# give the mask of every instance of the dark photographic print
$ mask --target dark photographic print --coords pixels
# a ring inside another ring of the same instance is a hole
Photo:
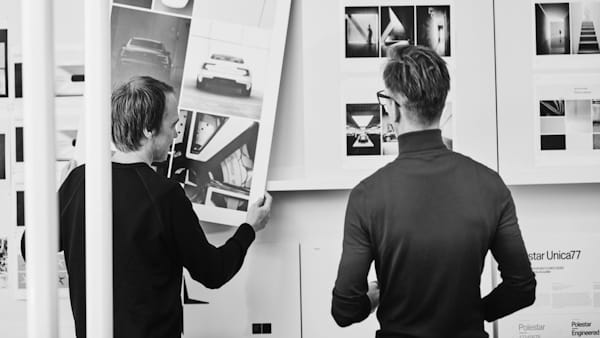
[[[190,26],[190,19],[113,6],[111,20],[112,68],[112,83],[116,84],[124,82],[136,75],[151,76],[167,83],[173,87],[177,93],[180,89]]]
[[[16,208],[17,222],[17,226],[25,226],[25,198],[24,191],[17,190],[16,193]]]
[[[381,142],[382,134],[380,108],[380,104],[346,104],[346,155],[350,156],[361,155],[381,155]]]
[[[6,237],[0,237],[0,289],[6,288],[8,284],[8,267],[7,263],[8,257],[8,241]]]
[[[571,9],[572,37],[572,54],[596,54],[600,53],[600,47],[599,43],[600,35],[600,2],[596,1],[596,2],[589,1],[587,2],[574,2],[570,4]]]
[[[202,30],[198,29],[196,33],[204,36],[192,35],[188,47],[188,53],[180,106],[184,108],[258,120],[261,116],[264,94],[266,86],[269,52],[269,35],[264,30],[226,23],[221,23],[213,21],[205,21],[203,25],[206,29]]]
[[[381,7],[381,57],[387,57],[387,49],[396,45],[415,45],[414,28],[414,6],[395,6],[393,7]]]
[[[187,16],[191,16],[193,11],[194,0],[155,0],[153,6],[154,11],[166,12],[181,15]]]
[[[600,149],[600,134],[593,134],[593,149],[595,150]]]
[[[8,97],[8,82],[7,61],[7,29],[0,29],[0,97]]]
[[[366,57],[379,57],[379,16],[378,7],[345,7],[345,49],[347,58]]]
[[[6,134],[0,134],[0,180],[2,180],[6,179]]]
[[[535,3],[535,10],[536,34],[536,51],[537,55],[566,54],[570,54],[570,30],[569,3]]]
[[[23,127],[16,127],[15,130],[15,160],[18,164],[19,163],[24,161],[24,155],[23,134]]]
[[[121,4],[131,6],[139,7],[149,9],[151,8],[153,0],[114,0],[112,1],[116,4]],[[162,0],[155,0],[159,2]]]
[[[592,120],[593,132],[596,133],[600,133],[600,100],[593,100],[592,103]]]
[[[192,203],[243,211],[247,210],[252,180],[259,124],[249,119],[221,116],[183,110],[180,112],[181,120],[178,126],[178,136],[173,147],[172,158],[169,176],[179,181],[184,187],[185,192]]]
[[[15,89],[15,98],[22,98],[22,63],[15,63],[14,65]]]
[[[451,56],[450,19],[450,6],[417,6],[417,44],[423,46],[429,47],[436,51],[441,56],[447,57]]]
[[[382,155],[398,155],[398,146],[396,133],[395,129],[395,125],[390,116],[385,109],[382,109],[382,124],[381,122],[382,130]]]
[[[540,116],[565,116],[565,104],[564,100],[541,100],[540,103]]]
[[[556,150],[565,150],[566,148],[566,135],[541,135],[541,151]]]

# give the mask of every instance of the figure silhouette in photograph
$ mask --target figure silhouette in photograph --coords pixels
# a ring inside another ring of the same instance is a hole
[[[372,39],[373,33],[370,23],[368,26],[368,39],[367,37],[368,50],[371,51],[372,47]]]

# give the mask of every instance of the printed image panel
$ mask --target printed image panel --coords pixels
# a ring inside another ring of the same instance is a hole
[[[550,150],[565,150],[566,148],[566,135],[541,135],[541,150],[545,151]]]
[[[195,22],[198,18],[199,21],[206,20],[215,21],[262,29],[265,30],[271,30],[275,28],[275,22],[277,7],[281,0],[220,0],[218,1],[196,1],[193,17]]]
[[[14,83],[15,89],[15,98],[22,98],[22,89],[23,91],[22,82],[22,63],[15,63],[14,65],[14,69],[15,85]]]
[[[194,0],[155,0],[153,6],[154,11],[164,12],[187,16],[191,16],[193,11],[194,4]]]
[[[111,40],[112,48],[111,63],[112,81],[113,85],[128,81],[132,76],[151,76],[169,84],[178,92],[181,85],[190,25],[190,19],[141,11],[123,7],[113,6],[111,18]]]
[[[198,204],[241,211],[247,211],[252,181],[259,123],[246,119],[234,118],[189,111],[180,111],[185,124],[181,127],[185,128],[176,141],[170,172],[170,177],[174,178],[182,184],[188,197],[194,204]]]
[[[8,97],[8,75],[7,71],[8,67],[7,60],[7,29],[0,29],[0,97]]]
[[[138,7],[148,9],[150,9],[152,5],[153,0],[114,0],[112,1],[116,4],[121,4],[125,5]],[[156,1],[160,2],[163,0],[158,0]]]
[[[565,104],[564,100],[541,100],[540,103],[540,116],[565,116]]]
[[[378,57],[379,55],[379,25],[379,7],[345,7],[345,49],[347,58],[366,57]]]
[[[540,130],[541,134],[565,134],[566,132],[565,119],[561,117],[557,118],[553,117],[544,117],[540,119]]]
[[[193,23],[204,27],[204,29],[194,29],[203,36],[194,35],[190,37],[182,94],[180,105],[183,108],[204,111],[223,115],[244,117],[259,120],[261,116],[268,69],[269,41],[270,34],[264,30],[236,25],[211,21],[206,21],[202,23]]]
[[[0,289],[3,289],[7,288],[8,284],[8,238],[0,235]]]
[[[398,45],[415,45],[414,24],[415,19],[414,16],[415,6],[386,6],[381,8],[381,56],[386,57],[388,48]]]
[[[600,54],[600,1],[585,1],[583,2],[573,2],[570,4],[571,12],[571,18],[573,37],[571,40],[572,44],[572,54]]]
[[[566,123],[567,133],[592,133],[592,125],[590,124],[591,116],[591,100],[568,100],[565,102],[566,118]]]
[[[0,180],[5,180],[7,175],[7,165],[6,156],[7,152],[6,147],[6,141],[7,139],[6,134],[0,134]]]
[[[346,104],[346,155],[350,156],[359,155],[381,155],[381,116],[379,104]]]
[[[398,156],[398,144],[394,122],[386,110],[382,108],[382,154],[385,155]]]
[[[593,100],[592,103],[592,120],[593,132],[596,133],[600,133],[600,100]]]
[[[450,31],[451,27],[450,16],[450,6],[417,6],[417,44],[428,47],[436,51],[441,56],[447,57],[451,56],[451,46]]]
[[[570,26],[569,3],[535,3],[535,10],[536,50],[537,55],[566,54],[570,54]]]

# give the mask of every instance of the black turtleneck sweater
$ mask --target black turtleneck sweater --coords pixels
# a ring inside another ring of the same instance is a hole
[[[368,270],[373,259],[380,288],[380,304],[376,313],[381,326],[376,337],[487,337],[483,327],[483,320],[492,321],[532,304],[535,298],[535,280],[521,235],[511,194],[497,173],[467,157],[447,149],[443,144],[440,130],[428,130],[404,134],[398,137],[399,155],[395,160],[358,184],[351,192],[347,206],[344,229],[343,250],[332,298],[332,316],[341,327],[364,320],[370,313],[370,301],[366,295]],[[480,292],[480,279],[488,249],[499,264],[502,281],[490,294],[482,298]]]
[[[193,278],[209,288],[218,288],[232,278],[241,267],[248,248],[255,238],[254,230],[247,224],[242,224],[233,236],[221,247],[215,247],[208,242],[190,202],[179,184],[156,173],[145,163],[124,164],[112,163],[113,197],[113,282],[114,338],[164,338],[181,337],[183,318],[181,299],[182,270],[184,266]],[[60,250],[64,250],[69,279],[70,300],[74,317],[77,337],[82,338],[86,336],[85,224],[85,167],[81,166],[73,170],[62,185],[59,192],[60,232]]]

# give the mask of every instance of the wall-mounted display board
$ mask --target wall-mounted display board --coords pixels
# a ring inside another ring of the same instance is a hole
[[[509,0],[495,2],[496,12],[499,167],[500,173],[509,184],[538,184],[600,182],[600,0],[562,1],[531,1]]]
[[[546,235],[538,233],[533,236],[528,236],[527,245],[528,253],[532,268],[536,275],[537,284],[536,291],[536,300],[533,306],[526,308],[499,321],[498,328],[499,337],[538,337],[543,338],[566,337],[595,337],[600,336],[600,270],[597,265],[600,260],[600,248],[597,244],[600,240],[600,236],[587,234],[582,241],[582,234],[570,233]]]
[[[442,120],[442,132],[448,146],[497,170],[494,62],[493,1],[433,1],[345,0],[339,1],[295,0],[293,4],[273,146],[269,175],[269,190],[347,189],[396,157],[397,145],[388,116],[377,104],[376,92],[384,88],[381,73],[389,46],[396,44],[417,44],[431,47],[446,60],[452,79],[451,88]]]

